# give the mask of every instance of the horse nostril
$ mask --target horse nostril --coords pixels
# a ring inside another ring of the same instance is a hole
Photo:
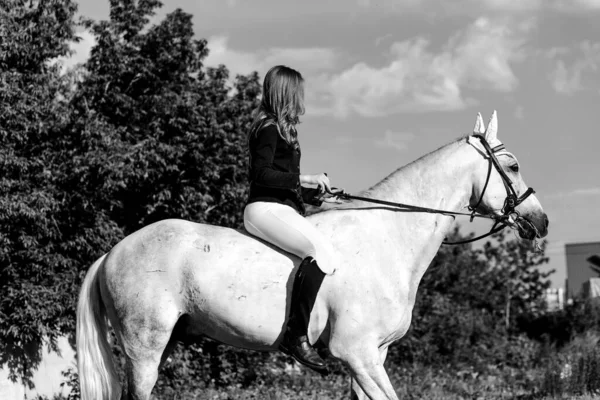
[[[549,220],[546,214],[544,217],[545,225],[545,227],[548,228],[549,224]]]

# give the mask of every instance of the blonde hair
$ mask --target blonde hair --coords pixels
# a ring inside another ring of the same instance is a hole
[[[289,144],[297,148],[298,146],[297,134],[295,126],[300,123],[299,116],[304,114],[305,110],[304,105],[304,80],[302,76],[298,71],[283,65],[279,65],[271,68],[264,77],[262,98],[261,103],[255,111],[254,119],[251,125],[249,139],[261,128],[273,124],[277,126],[280,136]]]

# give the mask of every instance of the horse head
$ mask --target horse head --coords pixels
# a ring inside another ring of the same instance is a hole
[[[486,129],[480,113],[478,114],[472,136],[469,136],[468,141],[483,157],[482,164],[476,168],[472,194],[470,200],[470,207],[478,212],[503,217],[505,222],[514,229],[517,229],[522,238],[531,240],[547,236],[549,220],[533,190],[526,185],[521,174],[520,165],[515,155],[506,150],[497,136],[498,125],[496,111],[494,111]]]

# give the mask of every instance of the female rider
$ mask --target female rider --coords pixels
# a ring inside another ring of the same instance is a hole
[[[305,217],[305,203],[320,206],[323,201],[338,201],[335,197],[319,199],[320,192],[331,192],[330,181],[325,173],[310,175],[300,174],[300,147],[298,141],[296,126],[299,122],[299,116],[304,114],[304,96],[303,79],[300,73],[286,66],[275,66],[266,73],[263,85],[263,96],[250,129],[248,140],[250,159],[250,193],[244,212],[244,225],[248,232],[302,259],[294,280],[291,299],[291,309],[286,331],[280,349],[301,363],[321,372],[328,371],[323,361],[308,341],[307,332],[311,312],[317,293],[325,275],[334,272],[332,253],[328,242]],[[316,189],[304,188],[302,184],[318,185]]]

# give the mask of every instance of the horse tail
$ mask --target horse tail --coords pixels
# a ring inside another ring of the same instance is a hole
[[[101,298],[98,282],[98,271],[106,256],[106,253],[90,267],[83,282],[79,297],[77,309],[76,341],[77,347],[77,359],[81,400],[111,400],[120,398],[120,383],[113,362],[112,353],[107,336],[107,325],[106,310]]]

